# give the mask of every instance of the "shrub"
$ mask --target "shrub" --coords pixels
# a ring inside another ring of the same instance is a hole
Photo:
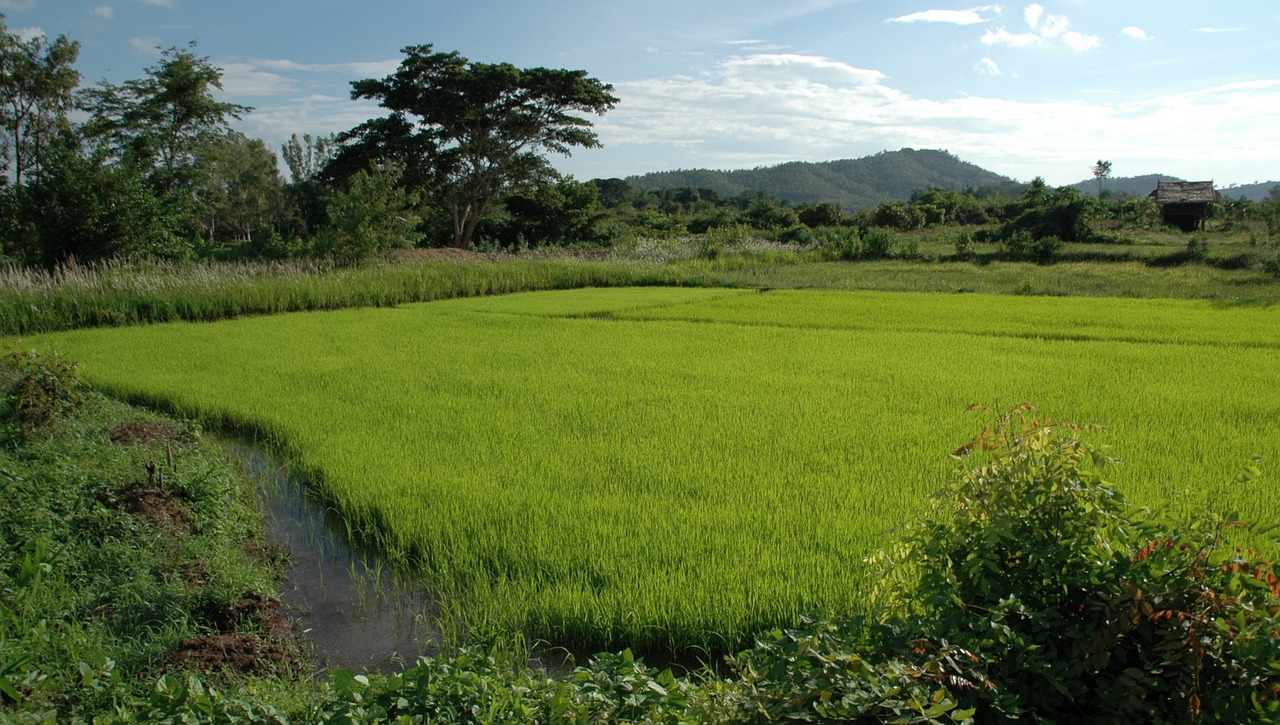
[[[1085,427],[1033,418],[1027,405],[992,419],[974,439],[953,454],[961,468],[940,495],[937,515],[910,527],[896,546],[878,558],[881,584],[867,618],[841,624],[822,622],[774,636],[734,661],[744,683],[736,704],[748,712],[826,719],[893,718],[900,722],[1021,719],[1057,723],[1066,713],[1079,722],[1279,721],[1280,717],[1280,585],[1274,565],[1261,553],[1231,543],[1231,529],[1276,541],[1276,526],[1258,526],[1211,513],[1177,522],[1130,506],[1100,475],[1110,461],[1104,451],[1084,443]]]
[[[864,259],[886,259],[893,255],[895,243],[895,236],[889,229],[874,227],[869,229],[862,235],[861,252],[860,257]]]
[[[824,227],[813,230],[813,238],[824,257],[835,260],[851,261],[860,258],[861,250],[861,239],[858,229],[853,227]]]
[[[698,238],[697,244],[699,256],[708,259],[715,259],[727,252],[741,249],[752,239],[752,231],[749,226],[740,224],[730,226],[710,228]]]
[[[1062,249],[1064,243],[1059,237],[1051,235],[1037,238],[1027,230],[1018,230],[1001,240],[1001,250],[1006,257],[1013,260],[1024,260],[1045,263],[1051,261]]]
[[[1264,272],[1280,281],[1280,258],[1269,258],[1262,261],[1262,268]]]
[[[416,229],[422,218],[413,210],[419,200],[419,194],[398,185],[402,170],[393,166],[386,168],[375,168],[372,172],[360,171],[352,179],[350,188],[331,199],[329,205],[330,224],[319,231],[316,242],[317,249],[341,264],[358,264],[376,255],[398,247],[412,247],[419,236]]]
[[[51,430],[80,402],[82,386],[75,365],[54,354],[14,350],[7,354],[1,363],[8,381],[4,394],[6,418],[17,427],[22,434]]]

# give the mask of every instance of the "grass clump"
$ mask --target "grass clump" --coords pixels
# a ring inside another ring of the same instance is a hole
[[[193,654],[233,639],[253,642],[262,656],[257,672],[293,671],[300,660],[284,630],[267,637],[266,629],[284,620],[234,617],[238,603],[251,599],[270,611],[276,571],[261,555],[261,521],[252,496],[230,463],[206,443],[196,427],[135,409],[92,392],[75,390],[78,406],[69,402],[74,385],[73,367],[56,357],[16,351],[0,363],[0,387],[9,389],[0,417],[23,424],[23,434],[0,441],[0,613],[0,699],[5,721],[88,721],[139,697],[149,697],[153,678],[196,662]],[[24,385],[34,376],[40,385]]]

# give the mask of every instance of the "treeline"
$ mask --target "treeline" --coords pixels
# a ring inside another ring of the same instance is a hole
[[[353,81],[352,98],[377,101],[389,114],[330,137],[293,136],[278,153],[230,126],[253,109],[215,99],[223,73],[191,46],[167,49],[141,79],[83,87],[75,64],[80,46],[65,37],[24,39],[7,31],[0,16],[0,244],[0,263],[52,268],[73,260],[84,264],[109,259],[323,258],[351,264],[395,247],[452,245],[460,248],[513,249],[554,245],[604,246],[628,239],[711,235],[711,246],[746,237],[824,249],[838,259],[911,256],[910,244],[893,234],[940,226],[958,227],[956,255],[971,255],[974,243],[993,242],[1008,259],[1048,259],[1066,242],[1123,241],[1122,229],[1157,227],[1160,211],[1147,197],[1093,197],[1068,187],[1053,189],[1039,179],[1019,190],[1000,184],[955,189],[925,188],[905,200],[884,202],[853,213],[836,201],[789,202],[759,190],[730,195],[705,188],[646,190],[619,178],[580,181],[556,173],[544,155],[599,145],[589,121],[572,112],[604,113],[617,102],[607,86],[581,72],[475,63],[427,45],[407,47],[401,69],[385,78]],[[1271,239],[1280,234],[1280,196],[1265,201],[1231,200],[1214,211],[1224,224],[1265,222]]]
[[[910,256],[911,241],[900,234],[934,228],[955,228],[955,256],[968,257],[981,244],[995,245],[1005,258],[1048,260],[1067,243],[1130,243],[1129,231],[1158,229],[1162,224],[1159,206],[1148,196],[1105,196],[1100,199],[1069,187],[1052,188],[1038,177],[1013,195],[1001,187],[968,188],[962,191],[934,188],[917,191],[907,200],[886,202],[852,213],[833,202],[792,204],[758,191],[726,197],[708,189],[683,188],[648,191],[635,189],[618,179],[595,181],[600,207],[616,238],[628,234],[649,236],[696,235],[719,229],[736,230],[775,241],[819,247],[842,259]],[[1266,201],[1229,200],[1210,209],[1211,218],[1223,229],[1265,225],[1270,239],[1280,236],[1280,191]]]

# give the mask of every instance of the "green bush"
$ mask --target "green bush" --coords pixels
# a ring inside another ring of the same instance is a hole
[[[1001,251],[1008,259],[1017,260],[1033,261],[1044,263],[1051,261],[1061,250],[1064,245],[1063,241],[1059,237],[1050,235],[1037,238],[1027,230],[1018,230],[1001,240]]]
[[[1262,269],[1269,275],[1277,279],[1280,279],[1280,258],[1270,258],[1262,261]]]
[[[960,467],[954,480],[940,494],[937,515],[910,527],[897,545],[879,558],[882,582],[867,618],[841,624],[826,622],[775,635],[735,661],[743,683],[735,703],[741,712],[814,719],[893,719],[900,722],[1015,719],[1058,723],[1067,714],[1077,722],[1280,722],[1280,583],[1269,558],[1234,542],[1245,532],[1274,546],[1277,527],[1255,525],[1212,513],[1178,522],[1132,507],[1101,478],[1109,461],[1104,451],[1083,443],[1084,428],[1034,418],[1026,406],[995,418],[955,454]]]
[[[3,369],[5,417],[22,434],[51,430],[80,403],[82,387],[75,364],[67,361],[56,355],[14,349],[6,355],[0,365]]]
[[[341,264],[358,264],[389,249],[413,247],[419,236],[417,229],[422,217],[414,211],[420,195],[399,185],[401,170],[393,166],[386,168],[376,168],[371,172],[360,171],[352,178],[350,188],[334,196],[329,203],[330,223],[319,231],[316,242],[317,250]]]

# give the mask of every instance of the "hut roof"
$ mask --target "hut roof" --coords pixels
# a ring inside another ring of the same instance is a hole
[[[1194,182],[1174,182],[1158,181],[1156,190],[1151,194],[1159,204],[1182,204],[1213,203],[1220,200],[1220,195],[1214,190],[1212,181]]]

